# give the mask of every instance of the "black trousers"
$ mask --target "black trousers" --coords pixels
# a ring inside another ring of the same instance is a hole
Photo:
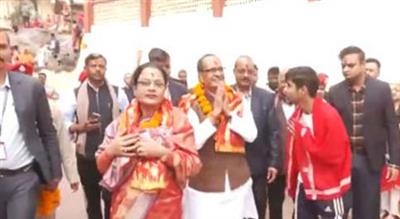
[[[104,205],[104,219],[109,219],[110,215],[111,199],[111,193],[100,187],[99,183],[102,177],[97,168],[96,162],[94,159],[90,159],[86,158],[81,155],[77,155],[77,160],[78,170],[85,195],[86,199],[86,208],[88,219],[103,219],[102,215],[101,204],[101,199],[103,199]]]
[[[380,208],[380,186],[381,172],[376,172],[369,169],[367,157],[364,155],[353,153],[352,180],[352,184],[353,212],[352,210],[353,219],[375,219],[379,218]]]
[[[13,176],[7,176],[0,178],[0,219],[26,219],[35,218],[35,215],[38,201],[39,189],[39,178],[36,172],[33,171],[17,174]]]
[[[272,219],[282,219],[282,212],[283,204],[285,197],[286,177],[285,175],[277,175],[277,178],[270,184],[268,184],[268,198],[269,214],[269,218]]]
[[[269,210],[269,219],[282,219],[282,209],[285,196],[286,177],[283,175],[278,175],[274,182],[270,184],[267,183],[266,175],[252,175],[253,184],[252,187],[259,219],[264,219],[266,215],[267,200],[268,200]]]
[[[303,184],[299,184],[297,188],[296,196],[295,201],[295,207],[294,218],[301,219],[318,219],[316,218],[325,219],[331,219],[342,218],[344,214],[345,210],[345,202],[342,197],[336,198],[332,200],[310,200],[306,199],[306,196],[304,190]]]
[[[259,218],[260,219],[264,219],[265,217],[266,208],[267,196],[267,183],[266,176],[264,175],[252,175],[252,182],[253,180],[252,188],[258,214]]]

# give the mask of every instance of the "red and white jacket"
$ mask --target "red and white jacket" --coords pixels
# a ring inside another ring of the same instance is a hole
[[[344,125],[341,118],[335,109],[319,97],[314,100],[312,111],[313,132],[307,127],[300,122],[303,112],[298,106],[290,119],[294,125],[294,133],[288,133],[288,164],[287,185],[289,195],[293,198],[295,197],[298,177],[300,173],[302,180],[307,200],[330,200],[341,196],[350,188],[351,182],[351,148],[348,136]]]

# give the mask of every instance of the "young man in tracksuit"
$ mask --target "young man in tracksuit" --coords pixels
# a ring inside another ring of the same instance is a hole
[[[288,122],[289,133],[288,136],[288,172],[287,177],[289,194],[295,201],[295,206],[294,219],[300,219],[322,218],[325,219],[342,218],[345,208],[343,199],[351,184],[351,153],[349,139],[344,125],[339,115],[336,110],[317,95],[319,81],[316,73],[311,67],[297,67],[289,70],[285,77],[286,81],[286,85],[284,92],[291,102],[298,106]]]

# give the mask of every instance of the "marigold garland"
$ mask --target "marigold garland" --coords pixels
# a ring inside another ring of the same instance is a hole
[[[46,216],[50,215],[55,212],[56,208],[59,206],[61,197],[60,196],[60,191],[58,188],[54,190],[50,190],[46,188],[42,187],[40,190],[38,206],[36,210],[36,214],[39,216]]]
[[[122,135],[124,132],[131,133],[138,128],[146,129],[147,128],[156,128],[160,126],[170,126],[172,121],[171,118],[170,111],[172,112],[173,107],[170,101],[163,101],[160,107],[152,116],[150,120],[145,120],[141,121],[142,114],[140,104],[138,101],[133,101],[130,105],[122,115],[122,119],[121,124],[122,122],[127,129],[120,130]]]
[[[229,86],[225,85],[224,87],[226,100],[227,98],[229,115],[226,115],[225,112],[220,114],[216,120],[217,126],[217,130],[214,135],[215,145],[215,152],[228,153],[238,153],[245,154],[244,141],[241,136],[236,133],[230,129],[229,124],[230,116],[232,112],[239,116],[243,116],[243,110],[242,97],[240,94],[236,94],[234,90]],[[194,107],[197,103],[198,107],[197,111],[198,110],[202,111],[203,115],[209,116],[213,109],[211,104],[205,96],[204,84],[200,83],[193,88],[190,93],[184,96],[179,103],[179,107],[186,113],[191,109],[197,110]]]
[[[205,96],[205,92],[201,83],[199,83],[193,88],[193,92],[196,96],[197,101],[204,115],[208,116],[212,111],[213,108],[211,104]]]
[[[213,109],[213,107],[209,100],[206,98],[204,89],[204,85],[203,83],[199,83],[193,88],[193,92],[196,97],[196,99],[204,115],[209,116],[211,113]],[[233,91],[231,87],[226,85],[224,85],[224,88],[226,93],[228,97],[228,99],[231,99],[233,96]]]
[[[154,113],[150,120],[144,121],[140,123],[140,128],[155,128],[160,126],[162,118],[162,114],[161,111],[156,111],[158,112]]]

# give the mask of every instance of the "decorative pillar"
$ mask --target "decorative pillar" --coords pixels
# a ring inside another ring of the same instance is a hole
[[[151,4],[152,4],[151,0],[141,0],[140,3],[140,12],[141,26],[143,27],[147,27],[149,26],[149,22],[151,15]]]
[[[94,8],[94,4],[93,0],[86,0],[84,4],[84,32],[87,33],[91,31],[91,27],[93,24],[94,11],[93,6]]]
[[[223,13],[223,11],[225,4],[225,0],[212,0],[213,16],[216,17],[222,17]]]

